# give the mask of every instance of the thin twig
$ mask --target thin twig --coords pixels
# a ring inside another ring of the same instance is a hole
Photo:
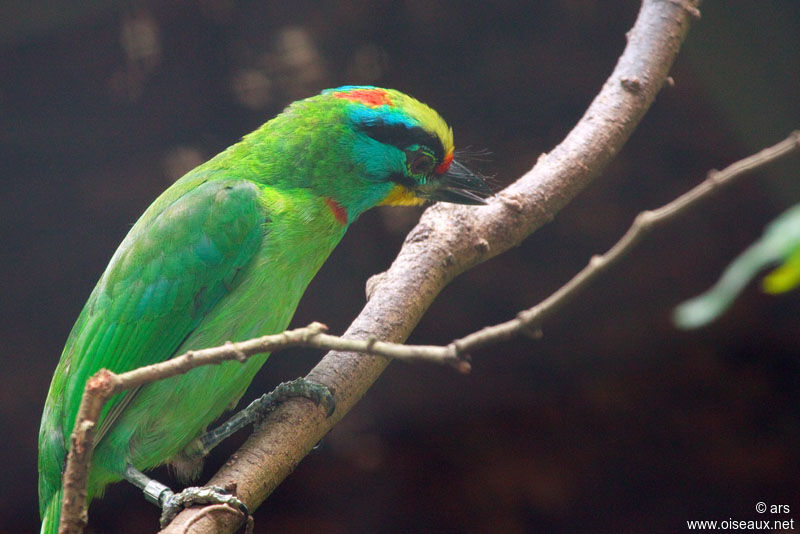
[[[72,534],[82,531],[86,524],[86,514],[87,478],[93,450],[94,430],[105,403],[115,394],[187,372],[200,366],[216,364],[231,360],[244,361],[256,354],[272,352],[292,347],[301,347],[362,352],[403,359],[430,359],[426,354],[435,353],[437,362],[450,363],[464,372],[469,371],[469,364],[458,358],[452,348],[431,346],[407,346],[377,341],[373,338],[362,340],[343,338],[322,333],[328,329],[323,323],[315,322],[308,326],[235,343],[229,342],[217,347],[189,351],[172,359],[118,374],[103,369],[90,378],[86,385],[79,409],[64,477],[64,491],[60,532]]]
[[[675,218],[686,210],[708,197],[722,187],[751,171],[767,165],[796,151],[800,151],[800,130],[793,132],[783,141],[730,165],[721,171],[711,171],[703,182],[674,200],[658,209],[639,213],[631,226],[618,242],[602,255],[593,257],[588,264],[569,281],[536,306],[518,313],[515,319],[479,330],[451,343],[455,350],[445,354],[431,351],[415,356],[420,359],[429,359],[442,363],[453,361],[453,357],[459,357],[484,346],[514,337],[528,330],[539,331],[539,326],[543,319],[560,309],[592,281],[615,264],[633,249],[649,231]]]
[[[88,381],[80,405],[64,477],[65,487],[62,508],[63,525],[66,533],[80,532],[85,525],[85,505],[80,509],[81,504],[86,502],[87,475],[92,455],[94,430],[105,403],[115,394],[187,372],[200,366],[216,364],[232,360],[242,362],[257,354],[277,351],[293,347],[300,347],[361,352],[402,359],[422,359],[451,364],[462,372],[469,372],[469,364],[457,356],[454,347],[422,346],[412,346],[378,341],[373,338],[363,340],[339,337],[323,333],[328,329],[323,323],[315,322],[305,327],[235,343],[229,341],[221,346],[190,351],[171,359],[118,374],[102,369]]]
[[[59,527],[59,534],[81,534],[87,523],[87,513],[86,508],[88,473],[94,446],[95,427],[103,407],[115,392],[118,383],[117,376],[105,370],[101,370],[88,380],[83,393],[71,439],[71,446],[67,456],[66,466],[63,478],[63,491],[62,506]]]

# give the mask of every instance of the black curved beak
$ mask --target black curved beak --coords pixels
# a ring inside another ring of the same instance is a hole
[[[432,200],[469,205],[482,205],[486,204],[485,198],[493,194],[484,179],[461,164],[454,160],[446,172],[429,183],[436,184],[435,189],[431,191],[428,198]]]

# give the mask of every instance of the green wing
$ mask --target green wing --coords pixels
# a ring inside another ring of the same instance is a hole
[[[162,194],[137,222],[114,255],[79,317],[68,339],[48,394],[39,437],[40,497],[46,497],[59,486],[69,433],[73,428],[85,381],[102,367],[118,373],[171,358],[179,345],[198,325],[215,304],[237,284],[237,273],[248,263],[262,243],[264,213],[258,199],[258,190],[253,183],[242,180],[209,180],[201,176],[188,175]],[[107,405],[103,418],[112,410],[126,397],[120,394]],[[109,426],[101,420],[101,432]]]

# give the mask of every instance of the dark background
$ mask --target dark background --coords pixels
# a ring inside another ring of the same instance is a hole
[[[520,2],[345,1],[325,4],[303,0],[286,3],[229,0],[77,3],[54,0],[32,3],[0,3],[0,237],[2,408],[0,532],[30,532],[37,529],[36,442],[40,413],[51,375],[68,331],[113,251],[138,215],[175,178],[276,114],[289,102],[341,84],[372,84],[402,89],[437,108],[455,129],[457,146],[491,149],[491,160],[480,165],[502,187],[526,170],[570,130],[611,71],[638,10],[638,1],[563,0]],[[799,294],[765,297],[754,282],[724,318],[700,332],[677,332],[668,319],[675,304],[709,287],[732,257],[759,236],[766,222],[800,199],[797,156],[739,182],[647,238],[632,255],[544,325],[544,340],[519,339],[476,353],[471,376],[425,365],[393,364],[364,399],[256,513],[256,531],[317,532],[485,531],[506,532],[681,532],[689,519],[800,519]],[[664,91],[615,162],[581,196],[521,246],[461,276],[441,294],[409,341],[441,344],[533,305],[569,279],[593,254],[605,251],[625,231],[638,211],[662,205],[702,180],[705,174],[780,140],[800,124],[800,2],[707,1],[672,72],[676,85]],[[368,212],[353,227],[307,291],[293,324],[321,320],[339,334],[363,306],[365,280],[388,266],[420,211],[388,208]],[[155,529],[157,513],[130,485],[118,483],[90,508],[91,532],[146,532]],[[294,350],[272,356],[245,399],[307,371],[321,355],[315,351]],[[211,456],[207,477],[245,437],[241,435]],[[791,505],[789,514],[756,514],[757,502]]]

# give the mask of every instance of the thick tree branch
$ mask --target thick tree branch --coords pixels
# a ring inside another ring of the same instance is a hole
[[[628,44],[614,71],[581,120],[562,143],[549,154],[543,155],[533,169],[497,195],[487,206],[474,208],[438,205],[429,208],[409,236],[392,266],[376,285],[365,308],[348,329],[345,337],[403,342],[436,296],[456,275],[516,245],[551,218],[576,195],[606,166],[627,140],[666,81],[668,72],[688,31],[690,20],[698,16],[699,0],[645,0],[634,27],[628,34]],[[260,431],[256,432],[209,482],[225,487],[235,483],[238,497],[254,510],[312,448],[359,399],[387,366],[389,358],[338,351],[328,353],[306,378],[326,385],[335,393],[337,411],[328,419],[310,403],[290,401],[279,407]],[[194,508],[183,511],[163,532],[234,532],[242,520],[233,514],[208,514],[198,518],[203,509]]]

